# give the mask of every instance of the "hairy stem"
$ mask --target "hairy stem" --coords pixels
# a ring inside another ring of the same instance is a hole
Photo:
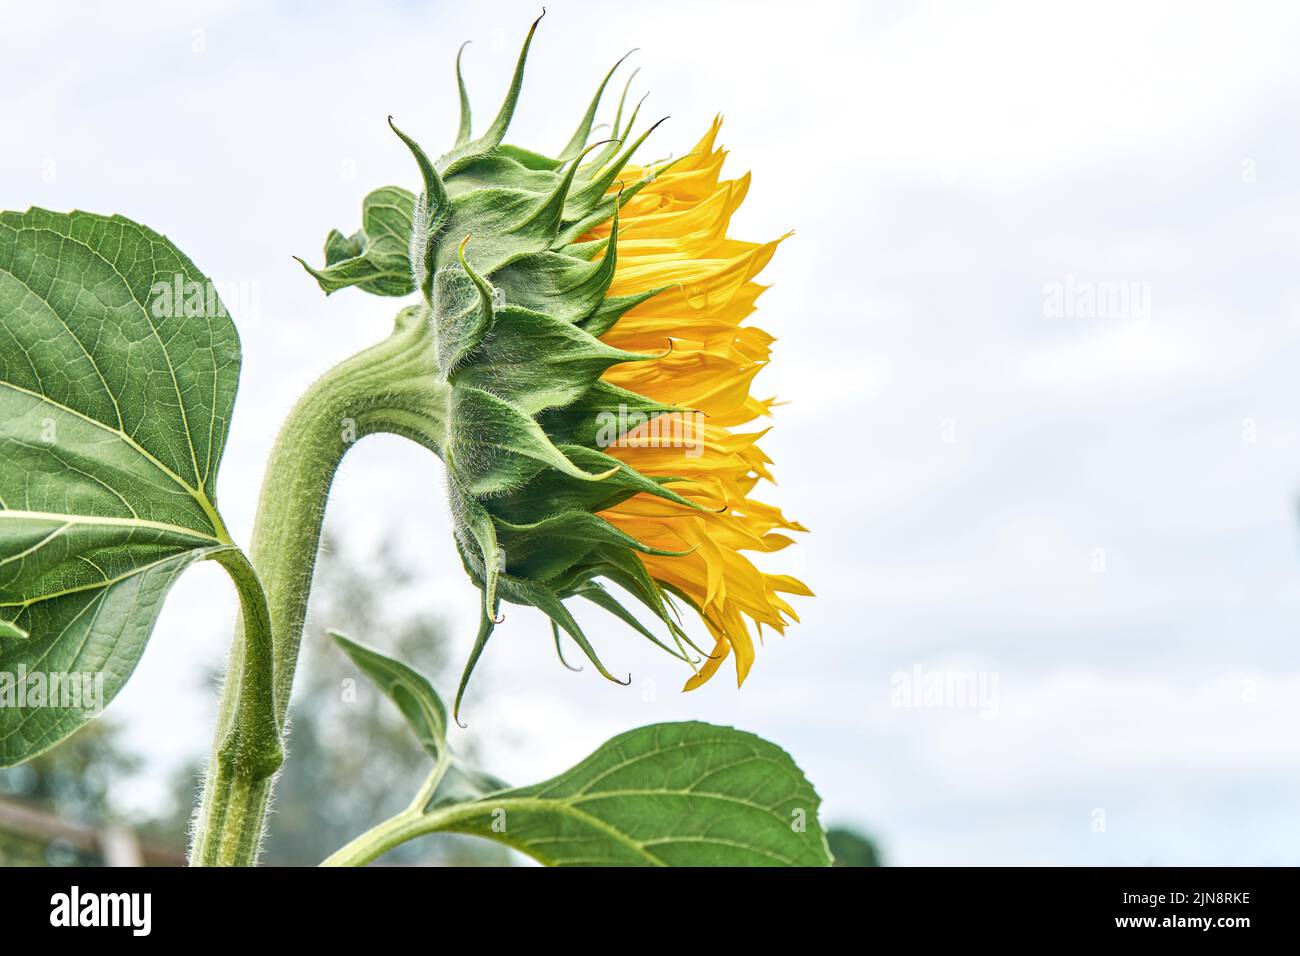
[[[320,866],[361,866],[414,837],[427,832],[428,819],[426,810],[451,764],[451,752],[444,746],[435,766],[410,805],[400,813],[365,832],[326,859]]]
[[[321,867],[356,867],[363,866],[391,850],[413,838],[428,832],[426,819],[418,812],[408,809],[357,837],[324,861]]]
[[[280,431],[265,473],[249,554],[265,594],[270,623],[271,687],[248,689],[255,679],[253,645],[242,622],[236,629],[220,704],[212,754],[198,813],[190,856],[193,865],[253,865],[257,858],[275,768],[239,759],[235,741],[251,707],[263,706],[268,692],[277,727],[285,727],[327,500],[339,463],[353,443],[368,434],[391,430],[437,450],[440,446],[445,409],[445,387],[438,381],[427,311],[409,308],[400,314],[392,337],[339,364],[311,386],[294,407]]]

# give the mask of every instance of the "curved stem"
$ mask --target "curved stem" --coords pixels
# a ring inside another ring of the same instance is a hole
[[[422,813],[432,800],[437,789],[451,764],[451,754],[449,746],[444,742],[438,759],[433,769],[418,793],[407,808],[408,812]]]
[[[409,806],[400,813],[379,824],[357,837],[324,861],[320,866],[361,866],[414,837],[428,832],[428,816],[425,811],[451,764],[451,752],[444,746],[436,765]]]
[[[426,817],[410,808],[362,834],[334,853],[322,863],[321,867],[356,867],[363,866],[409,840],[428,832]]]
[[[321,867],[354,867],[363,866],[409,840],[439,832],[476,832],[486,837],[481,831],[472,828],[487,812],[537,809],[544,804],[539,800],[499,794],[461,803],[454,803],[433,809],[424,808],[418,802],[351,841],[324,861]],[[545,862],[532,851],[513,842],[502,834],[491,838],[533,856],[541,862]],[[565,803],[551,803],[551,808],[563,808]]]
[[[239,593],[243,614],[239,632],[242,637],[240,667],[232,698],[237,694],[237,706],[231,709],[229,720],[223,721],[215,742],[210,775],[227,782],[221,787],[226,799],[214,804],[210,798],[215,789],[205,794],[204,817],[208,824],[195,837],[193,857],[213,863],[231,864],[257,849],[246,845],[250,839],[255,845],[259,831],[232,835],[223,841],[219,838],[226,833],[226,821],[243,815],[241,809],[269,796],[270,779],[284,760],[280,726],[273,704],[273,651],[270,615],[263,589],[248,559],[233,546],[213,556],[228,571]]]
[[[243,623],[236,628],[219,710],[215,739],[191,849],[191,863],[199,865],[251,865],[256,862],[266,808],[272,790],[272,776],[233,757],[231,745],[255,697],[269,691],[276,724],[283,728],[291,695],[327,499],[340,462],[353,443],[368,434],[392,429],[436,449],[440,446],[445,409],[445,387],[438,381],[427,311],[411,308],[400,314],[392,337],[341,363],[312,385],[291,411],[278,436],[265,473],[250,551],[251,559],[264,591],[270,620],[271,688],[248,688],[257,679],[249,661],[250,643]]]

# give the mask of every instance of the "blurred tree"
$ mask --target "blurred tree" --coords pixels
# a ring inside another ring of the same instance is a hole
[[[827,830],[827,840],[835,860],[834,865],[838,867],[877,867],[882,865],[877,847],[871,839],[847,827],[835,826]]]

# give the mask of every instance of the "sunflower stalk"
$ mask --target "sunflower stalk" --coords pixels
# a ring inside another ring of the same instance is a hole
[[[431,330],[422,309],[403,309],[391,337],[334,367],[306,391],[283,424],[266,470],[249,554],[264,590],[269,611],[273,682],[271,697],[278,727],[285,726],[327,499],[342,457],[361,438],[381,431],[401,434],[436,450],[444,443],[446,390],[432,361]],[[242,621],[236,628],[219,708],[213,751],[192,838],[191,863],[197,865],[251,865],[256,862],[272,780],[269,775],[226,759],[224,749],[233,728],[239,726],[249,705],[241,690],[250,678],[245,657],[246,634]]]

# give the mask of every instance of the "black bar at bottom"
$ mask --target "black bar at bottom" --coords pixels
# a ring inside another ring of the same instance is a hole
[[[1297,870],[1280,868],[1081,869],[913,868],[802,870],[592,870],[371,868],[355,871],[268,868],[238,871],[162,869],[0,869],[0,927],[7,945],[29,938],[111,936],[130,944],[136,939],[210,942],[234,934],[253,941],[375,942],[377,933],[428,932],[424,942],[435,950],[466,932],[499,942],[511,932],[592,939],[593,930],[611,946],[630,936],[669,940],[682,931],[693,945],[716,932],[733,943],[780,926],[783,932],[806,933],[809,945],[829,931],[888,939],[898,932],[919,942],[1112,938],[1183,943],[1197,938],[1222,942],[1293,937],[1299,927]]]

